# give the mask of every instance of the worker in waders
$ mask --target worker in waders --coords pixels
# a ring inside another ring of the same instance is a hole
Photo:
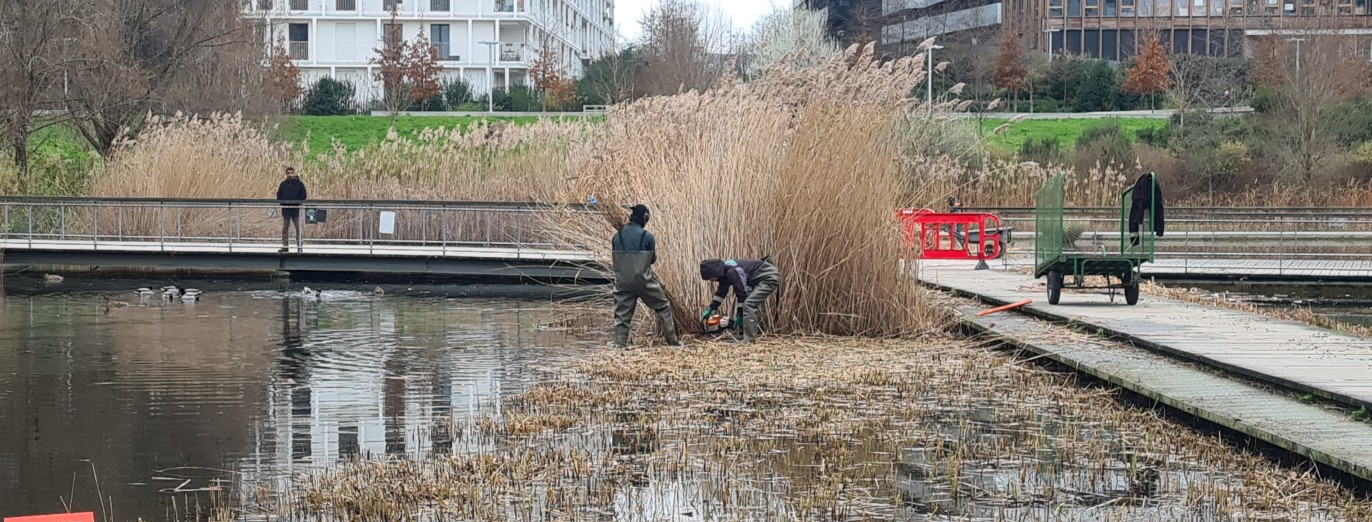
[[[737,306],[742,312],[735,314],[735,327],[741,326],[744,334],[743,340],[745,344],[754,342],[761,334],[758,319],[759,309],[769,296],[779,287],[781,279],[777,267],[767,258],[760,260],[747,259],[729,260],[710,259],[700,262],[700,273],[703,280],[718,281],[718,287],[710,306],[701,317],[708,318],[721,306],[732,288]]]
[[[612,239],[612,258],[615,275],[614,299],[615,303],[615,325],[616,345],[622,349],[628,346],[632,321],[639,299],[656,312],[663,335],[668,345],[681,346],[677,336],[669,302],[651,267],[656,262],[655,237],[644,228],[649,220],[649,209],[642,204],[632,207],[630,221]]]

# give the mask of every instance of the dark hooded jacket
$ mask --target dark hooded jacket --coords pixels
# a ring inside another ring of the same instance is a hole
[[[745,259],[733,260],[732,263],[717,259],[703,260],[700,265],[700,271],[702,279],[717,279],[719,283],[712,302],[712,308],[717,308],[725,300],[732,288],[737,303],[741,303],[746,300],[751,288],[751,277],[765,263],[761,260]]]
[[[1165,234],[1165,207],[1160,186],[1157,182],[1155,173],[1149,172],[1139,177],[1133,188],[1128,228],[1131,235],[1139,231],[1144,221],[1145,212],[1151,213],[1153,232],[1160,237]],[[1132,239],[1133,244],[1138,244],[1137,239]]]
[[[305,201],[308,197],[306,188],[303,182],[297,177],[288,177],[279,185],[276,197],[283,207],[283,215],[287,217],[298,217],[299,213],[298,207],[301,201]]]

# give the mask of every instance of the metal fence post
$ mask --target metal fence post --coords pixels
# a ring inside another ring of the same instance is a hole
[[[62,240],[66,240],[66,232],[65,228],[66,222],[66,204],[62,202],[59,206],[59,238]]]

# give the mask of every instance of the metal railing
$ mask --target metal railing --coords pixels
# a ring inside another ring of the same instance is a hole
[[[6,247],[14,248],[56,241],[89,244],[93,249],[121,244],[155,245],[162,249],[189,244],[218,247],[229,253],[246,246],[280,246],[283,232],[283,207],[275,200],[226,200],[123,198],[0,198],[0,237]],[[299,245],[365,247],[370,251],[387,247],[463,248],[558,249],[557,221],[568,212],[590,212],[585,205],[561,206],[492,202],[346,201],[306,201],[299,208],[299,237],[291,226],[291,249],[299,252]]]
[[[1236,273],[1247,270],[1281,274],[1306,272],[1335,271],[1372,277],[1372,211],[1338,208],[1219,208],[1180,207],[1165,209],[1165,235],[1155,238],[1156,262],[1159,266],[1178,267],[1183,271]],[[1119,208],[1069,208],[1064,211],[1064,243],[1081,251],[1094,251],[1118,241],[1121,231]],[[1031,256],[1038,248],[1035,231],[1038,225],[1032,208],[967,209],[999,215],[1006,226],[1015,227],[1015,244],[1007,248],[1011,262]]]

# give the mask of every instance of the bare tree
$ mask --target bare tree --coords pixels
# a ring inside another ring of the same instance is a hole
[[[71,22],[74,4],[69,0],[45,0],[40,2],[22,1],[0,1],[0,131],[20,173],[20,190],[26,190],[31,138],[33,133],[47,126],[59,123],[61,118],[53,116],[38,120],[37,115],[40,110],[57,108],[65,76],[67,34],[64,30]]]
[[[91,0],[83,3],[74,27],[76,45],[69,47],[69,84],[64,96],[64,105],[74,129],[96,150],[107,155],[120,136],[140,130],[151,112],[233,110],[262,107],[268,98],[261,94],[264,42],[255,40],[251,24],[240,16],[239,3],[216,0]]]
[[[1330,127],[1332,111],[1341,103],[1368,92],[1369,66],[1362,56],[1364,49],[1353,39],[1314,32],[1299,37],[1299,42],[1270,37],[1263,41],[1258,51],[1258,81],[1271,91],[1270,104],[1258,118],[1259,128],[1269,139],[1263,151],[1274,154],[1284,173],[1302,182],[1315,181],[1318,174],[1327,170],[1338,151],[1337,137]],[[1302,44],[1298,52],[1296,43]]]
[[[563,24],[552,19],[553,11],[545,9],[534,14],[542,19],[541,28],[536,30],[536,47],[528,75],[533,88],[541,97],[542,108],[545,112],[554,107],[561,108],[574,102],[577,95],[576,83],[572,80],[572,76],[567,59],[563,53],[565,42],[571,39]]]
[[[880,47],[881,33],[886,21],[882,11],[882,2],[868,2],[858,1],[850,8],[842,27],[842,42],[857,44],[864,47],[867,43],[877,42]]]
[[[728,69],[728,55],[734,42],[728,19],[696,0],[662,0],[640,21],[644,39],[642,46],[644,64],[636,81],[636,86],[642,95],[662,95],[710,88]]]
[[[758,78],[768,69],[783,60],[791,66],[802,68],[826,62],[840,55],[842,50],[837,43],[828,37],[825,17],[818,12],[806,9],[777,8],[755,25],[750,46],[749,76]]]
[[[632,99],[635,87],[635,79],[641,64],[640,51],[636,46],[625,46],[613,52],[609,53],[587,64],[582,78],[578,84],[579,93],[583,98],[602,104],[611,105]]]

